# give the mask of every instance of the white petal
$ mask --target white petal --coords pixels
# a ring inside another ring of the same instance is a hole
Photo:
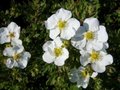
[[[102,49],[103,47],[103,43],[102,43],[98,41],[94,41],[92,42],[93,48],[93,49],[97,51]]]
[[[77,82],[78,78],[79,78],[78,73],[76,68],[72,68],[74,69],[71,69],[70,74],[70,78],[69,78],[71,82]]]
[[[95,72],[102,73],[106,70],[105,65],[100,61],[98,61],[94,63],[93,62],[92,67]]]
[[[57,18],[67,21],[70,17],[71,19],[72,14],[71,11],[63,9],[62,7],[61,9],[59,9],[56,13]]]
[[[9,56],[10,57],[14,55],[15,53],[15,52],[12,47],[8,47],[4,49],[3,54],[5,56]]]
[[[96,18],[90,17],[92,18],[86,18],[83,24],[83,26],[85,26],[87,30],[93,31],[97,31],[99,27],[99,22],[97,18]]]
[[[55,45],[57,47],[61,47],[63,44],[60,38],[61,37],[58,37],[54,39]]]
[[[76,33],[74,37],[79,37],[83,36],[86,31],[86,28],[82,26],[80,26],[78,30],[77,29]]]
[[[9,42],[10,42],[10,38],[8,37],[9,33],[8,29],[6,28],[0,28],[0,43],[3,44]]]
[[[108,54],[109,55],[104,56],[102,62],[105,66],[108,65],[112,64],[113,63],[113,59],[112,55]]]
[[[105,42],[107,42],[108,38],[108,33],[107,35],[106,28],[104,26],[100,26],[99,29],[98,33],[97,31],[98,35],[98,41]]]
[[[60,30],[57,28],[53,29],[51,29],[50,32],[49,36],[51,39],[55,39],[60,33]]]
[[[78,30],[80,26],[80,22],[76,19],[74,18],[70,18],[72,19],[69,19],[67,23],[68,23],[68,27],[70,27],[76,30],[77,31]]]
[[[27,60],[31,58],[31,54],[28,52],[24,51],[22,54],[22,58]]]
[[[90,60],[87,58],[89,58],[89,54],[86,53],[85,55],[81,55],[80,58],[80,63],[84,66],[86,66],[89,62],[90,64]]]
[[[61,49],[63,50],[63,52],[62,56],[56,58],[55,62],[54,60],[55,65],[59,66],[63,66],[65,62],[66,58],[67,60],[69,56],[69,53],[67,49],[65,48]]]
[[[86,45],[86,49],[87,51],[91,51],[93,48],[93,44],[91,42],[87,42]]]
[[[108,49],[109,47],[109,45],[106,41],[104,44],[103,42],[103,47],[104,49]]]
[[[18,62],[18,67],[22,68],[23,70],[27,65],[28,61],[31,56],[31,54],[30,53],[25,51],[25,53],[24,51],[21,55],[21,57]]]
[[[7,27],[8,28],[10,32],[16,32],[20,33],[20,28],[15,22],[11,22]]]
[[[83,88],[87,88],[89,81],[90,78],[88,76],[82,86]]]
[[[55,27],[57,24],[57,18],[55,14],[54,14],[48,18],[46,22],[45,20],[45,26],[47,29],[51,29],[55,28]]]
[[[73,28],[69,27],[65,28],[65,29],[61,31],[60,37],[63,39],[69,40],[74,36],[76,32]]]
[[[93,72],[91,76],[93,78],[94,78],[99,74],[97,72]]]
[[[80,50],[84,48],[86,44],[86,40],[81,37],[75,37],[71,39],[71,42],[72,46]]]
[[[14,52],[18,54],[19,53],[23,52],[24,48],[22,45],[16,45],[18,46],[13,46],[13,48]]]
[[[52,63],[55,59],[56,58],[49,53],[50,52],[45,52],[42,57],[43,58],[43,62],[44,61],[47,63]]]
[[[14,67],[15,62],[12,58],[8,58],[6,62],[6,66],[11,69],[12,68]]]
[[[46,51],[47,51],[49,46],[52,42],[53,41],[47,41],[43,46],[43,50]]]
[[[22,45],[22,40],[18,39],[15,39],[11,41],[11,45],[15,46],[18,45]]]

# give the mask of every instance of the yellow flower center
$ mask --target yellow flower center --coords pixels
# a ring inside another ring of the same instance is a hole
[[[20,58],[21,57],[20,54],[16,54],[16,52],[13,57],[14,60],[18,61]]]
[[[84,36],[86,39],[86,40],[90,40],[94,39],[94,33],[91,31],[89,31],[85,33]]]
[[[86,78],[89,74],[86,70],[85,70],[81,71],[81,73],[82,77]]]
[[[14,32],[13,32],[9,34],[9,37],[14,38],[15,37]]]
[[[90,58],[92,62],[94,62],[98,60],[99,60],[100,56],[100,53],[96,51],[92,51],[91,55],[90,53]]]
[[[54,53],[56,57],[58,57],[62,55],[62,48],[54,48]]]
[[[60,30],[64,29],[66,25],[66,21],[62,21],[61,18],[58,22],[58,26]]]

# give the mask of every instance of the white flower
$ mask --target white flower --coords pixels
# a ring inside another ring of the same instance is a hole
[[[6,27],[4,27],[0,28],[0,43],[3,44],[9,42],[10,42],[15,39],[19,39],[20,33],[20,28],[16,23],[12,22]]]
[[[8,68],[18,67],[22,69],[24,69],[27,65],[28,61],[31,56],[32,55],[28,52],[24,51],[23,52],[18,54],[17,52],[13,57],[7,59],[6,63],[5,63]]]
[[[12,44],[8,46],[4,49],[3,54],[4,56],[8,56],[11,57],[15,55],[17,53],[18,54],[22,52],[23,52],[24,48],[22,44],[22,41],[18,39],[14,39],[11,43]]]
[[[75,18],[71,18],[72,14],[71,13],[69,10],[66,10],[62,8],[60,9],[54,14],[47,19],[47,21],[45,21],[45,24],[46,28],[50,30],[50,36],[49,34],[50,38],[55,39],[60,33],[60,37],[64,39],[68,39],[67,40],[71,39],[71,36],[72,38],[75,34],[75,33],[80,26],[80,22],[76,19]]]
[[[92,51],[81,51],[80,61],[83,66],[85,66],[90,63],[91,63],[92,69],[97,72],[100,73],[104,72],[106,70],[106,66],[112,64],[113,63],[113,59],[112,55],[108,54],[106,54],[108,53],[101,50],[101,51],[90,50]]]
[[[92,49],[97,50],[101,50],[103,48],[108,48],[108,42],[107,44],[108,37],[108,33],[107,35],[106,28],[104,26],[100,25],[99,26],[99,22],[97,18],[89,18],[85,19],[85,20],[83,24],[84,25],[80,27],[76,33],[76,34],[71,40],[72,45],[76,48],[81,50],[81,49],[85,48],[83,49],[90,50]]]
[[[74,68],[71,70],[70,74],[70,78],[69,78],[72,83],[73,81],[73,83],[77,82],[77,87],[79,88],[80,87],[87,88],[90,78],[91,76],[93,78],[97,76],[97,73],[95,72],[94,71],[90,77],[90,75],[87,69],[83,67],[79,67],[78,69]]]
[[[60,66],[64,65],[65,61],[69,56],[69,54],[68,50],[64,47],[63,48],[63,44],[60,38],[58,37],[52,41],[48,41],[43,45],[43,49],[45,52],[42,57],[44,59],[42,60],[48,63],[50,63],[54,62],[55,65]]]

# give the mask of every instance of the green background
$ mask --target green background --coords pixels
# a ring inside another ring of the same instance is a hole
[[[76,86],[76,83],[71,83],[69,80],[68,74],[71,68],[80,66],[79,57],[80,56],[79,51],[74,48],[71,46],[67,47],[70,53],[70,57],[66,62],[64,66],[60,67],[55,66],[54,64],[49,64],[45,63],[42,59],[42,54],[44,53],[42,49],[42,45],[47,41],[50,40],[48,30],[46,30],[44,23],[45,20],[54,13],[61,7],[70,10],[75,18],[76,18],[81,22],[81,26],[85,18],[91,17],[95,17],[99,19],[101,25],[105,25],[106,26],[109,37],[109,49],[107,49],[108,53],[112,54],[114,59],[114,63],[112,65],[108,66],[106,72],[99,74],[97,78],[93,80],[94,79],[91,79],[89,85],[86,90],[120,90],[120,4],[119,0],[0,0],[0,27],[5,27],[12,21],[16,22],[20,27],[21,25],[21,31],[20,38],[23,42],[23,46],[25,47],[25,50],[30,52],[32,56],[28,63],[28,65],[25,69],[21,69],[17,68],[9,69],[5,66],[4,62],[6,59],[2,54],[2,53],[4,49],[5,45],[0,45],[0,90],[85,90],[81,88],[78,89]]]

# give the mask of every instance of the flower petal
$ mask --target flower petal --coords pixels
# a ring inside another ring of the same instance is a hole
[[[61,47],[63,44],[60,38],[61,37],[58,37],[54,39],[55,45],[57,47]]]
[[[85,66],[90,63],[90,60],[87,58],[89,58],[89,54],[83,55],[85,56],[81,55],[80,58],[80,63],[84,66]]]
[[[69,57],[69,53],[67,49],[65,48],[61,49],[63,50],[63,52],[62,56],[56,58],[55,62],[54,60],[55,65],[59,66],[63,66],[65,62],[65,60]]]
[[[105,65],[100,61],[98,61],[94,63],[93,62],[92,67],[95,72],[102,73],[106,70]]]
[[[78,74],[77,70],[78,71],[76,68],[72,68],[74,69],[71,69],[70,74],[70,78],[69,78],[71,82],[77,82],[78,78],[79,78]]]
[[[112,64],[113,63],[113,59],[112,55],[108,54],[109,55],[104,56],[102,62],[105,66],[108,65]]]
[[[14,55],[15,53],[15,52],[12,47],[8,47],[4,49],[3,54],[5,56],[9,56],[10,57]]]
[[[18,39],[15,39],[11,41],[11,45],[14,46],[18,45],[22,45],[22,40]]]
[[[80,26],[80,22],[76,19],[74,18],[72,18],[67,21],[68,25],[68,27],[70,27],[76,30],[77,31],[78,30]]]
[[[76,32],[73,28],[69,27],[65,28],[65,29],[61,31],[60,37],[63,39],[69,40],[74,36]]]
[[[51,39],[55,39],[60,33],[60,30],[57,28],[53,29],[51,29],[50,32],[49,36]]]
[[[71,11],[63,9],[64,8],[60,8],[56,13],[57,18],[62,19],[63,21],[67,21],[70,17],[71,19],[72,14]]]
[[[48,50],[49,45],[53,42],[51,41],[47,41],[43,46],[43,50],[45,51],[49,51]]]
[[[55,28],[55,27],[57,24],[57,19],[56,14],[54,14],[48,18],[46,22],[45,20],[45,26],[47,29],[51,29]]]
[[[43,58],[43,62],[44,61],[47,63],[52,63],[55,59],[56,58],[49,53],[50,52],[45,52],[42,57]]]
[[[20,33],[20,28],[15,22],[11,22],[7,27],[8,28],[10,32],[16,32]]]
[[[8,36],[9,34],[8,29],[3,27],[4,28],[0,28],[0,43],[3,44],[9,42],[10,42],[10,38]]]
[[[93,31],[97,31],[99,27],[99,22],[97,18],[96,18],[90,17],[92,18],[86,18],[84,21],[83,26],[85,26],[87,30]]]
[[[106,28],[105,27],[101,25],[100,27],[99,25],[99,31],[97,32],[98,36],[96,37],[98,37],[98,41],[103,42],[107,42],[108,38],[108,33],[107,35]]]
[[[6,66],[11,69],[12,68],[14,67],[15,62],[12,58],[8,58],[6,62]]]
[[[84,38],[83,40],[81,36],[80,38],[78,37],[74,37],[76,38],[72,38],[71,41],[72,46],[80,50],[84,48],[86,44],[86,40]]]
[[[91,78],[95,78],[98,74],[97,72],[93,72],[91,76]]]
[[[98,41],[93,41],[92,44],[93,49],[97,51],[102,49],[103,47],[103,43],[102,43]]]
[[[31,56],[32,55],[28,52],[23,52],[21,55],[21,57],[19,61],[18,62],[18,67],[21,67],[19,68],[24,69],[27,65],[28,61]]]

